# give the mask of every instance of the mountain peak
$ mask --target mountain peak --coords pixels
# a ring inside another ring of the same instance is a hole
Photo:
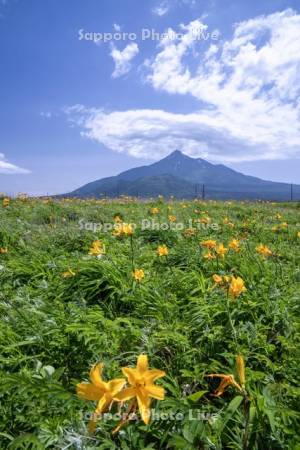
[[[159,193],[167,196],[174,195],[181,198],[190,198],[199,192],[199,185],[205,185],[205,193],[214,198],[243,198],[286,199],[289,191],[288,185],[278,184],[261,180],[253,177],[244,175],[220,164],[215,165],[201,158],[193,158],[176,149],[166,157],[152,164],[131,169],[116,176],[103,179],[90,183],[74,191],[71,196],[83,197],[105,195],[115,197],[122,194],[131,195],[139,195],[147,197],[155,196]]]
[[[181,157],[186,157],[186,155],[184,155],[180,150],[176,150],[174,151],[168,155],[167,154],[167,158],[170,158],[173,157],[171,158],[178,157],[176,158]]]

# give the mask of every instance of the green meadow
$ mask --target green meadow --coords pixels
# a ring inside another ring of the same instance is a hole
[[[300,209],[297,203],[262,203],[199,201],[168,201],[161,198],[146,202],[128,198],[113,200],[29,199],[25,197],[0,203],[0,449],[36,449],[115,449],[130,450],[163,449],[259,449],[299,449],[299,361],[297,357],[300,289]],[[114,379],[124,379],[122,389],[131,389],[131,399],[116,393],[103,402],[102,384]],[[141,368],[132,371],[141,355],[140,362],[147,354],[150,370],[158,368],[160,374],[150,382]],[[95,400],[87,399],[78,393],[78,385],[82,386]],[[145,409],[151,412],[150,420],[145,420]],[[103,362],[102,379],[100,367]]]

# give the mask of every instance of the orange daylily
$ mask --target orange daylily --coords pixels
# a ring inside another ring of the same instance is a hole
[[[100,256],[104,254],[105,254],[105,249],[104,244],[99,240],[97,240],[92,243],[92,244],[89,251],[89,255],[94,256]]]
[[[215,250],[217,255],[222,258],[224,258],[226,253],[228,252],[228,250],[224,245],[223,243],[222,243],[218,245]]]
[[[236,277],[232,276],[231,279],[228,290],[229,295],[234,298],[238,297],[239,295],[247,290],[244,283],[243,279],[240,277]]]
[[[117,237],[124,236],[129,236],[133,235],[134,230],[132,224],[124,223],[118,223],[115,225],[115,229],[113,233],[114,236],[119,236]]]
[[[145,275],[144,270],[140,269],[135,269],[132,274],[134,279],[139,282],[145,277]]]
[[[236,252],[240,252],[241,248],[240,247],[240,242],[236,239],[232,239],[228,245],[228,247],[232,250]]]
[[[167,246],[165,245],[160,245],[162,246],[158,246],[157,250],[157,254],[159,257],[166,256],[169,254],[169,251]]]
[[[123,402],[132,399],[136,400],[142,419],[146,425],[150,420],[150,409],[151,399],[163,400],[165,395],[163,387],[155,385],[154,381],[165,376],[165,372],[157,369],[149,369],[147,355],[142,354],[138,357],[136,369],[128,367],[122,368],[122,372],[126,376],[131,387],[125,389],[115,396],[115,400]]]
[[[208,249],[215,249],[217,245],[217,242],[214,240],[206,240],[201,243],[201,246]]]
[[[234,377],[234,375],[230,374],[229,375],[223,374],[208,374],[210,375],[206,375],[206,377],[216,378],[220,378],[221,380],[219,387],[216,390],[213,394],[216,398],[222,395],[227,387],[232,386],[236,388],[240,391],[242,392],[243,390],[241,386],[237,383]]]
[[[260,244],[256,247],[257,254],[258,253],[266,257],[272,256],[273,253],[272,252],[266,245]]]
[[[107,382],[102,380],[103,363],[95,364],[91,369],[90,374],[91,383],[86,383],[84,382],[77,384],[76,388],[78,397],[88,400],[94,400],[98,402],[98,403],[92,418],[89,424],[89,432],[92,433],[94,432],[96,427],[97,415],[101,414],[109,409],[114,400],[116,395],[120,392],[126,383],[126,380],[122,378],[114,379]]]

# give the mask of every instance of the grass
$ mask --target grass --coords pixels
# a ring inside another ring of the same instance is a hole
[[[0,449],[7,449],[156,449],[298,449],[299,362],[297,358],[300,273],[300,210],[297,204],[218,202],[181,202],[159,199],[146,203],[124,198],[115,201],[39,200],[25,198],[12,200],[7,207],[0,206],[0,304]],[[125,424],[119,433],[111,434],[118,423],[117,418],[99,421],[94,436],[87,433],[88,415],[95,410],[95,402],[82,400],[76,396],[76,384],[89,379],[89,368],[98,361],[105,362],[104,379],[120,377],[122,367],[135,366],[137,357],[146,352],[151,366],[165,371],[167,375],[156,383],[165,388],[165,400],[152,402],[156,417],[146,426],[139,417]],[[206,377],[211,373],[233,374],[239,381],[235,361],[238,354],[243,355],[246,365],[246,386],[243,392],[231,386],[219,397],[213,395],[221,380]],[[200,244],[207,240],[214,240],[226,246],[235,238],[240,241],[240,251],[229,250],[224,258],[206,259],[207,250]],[[226,284],[215,286],[213,274],[241,277],[247,290],[234,298],[229,295]],[[118,236],[100,229],[100,224],[113,223],[116,216],[137,225],[132,236]],[[152,220],[170,225],[170,215],[185,229],[141,229],[142,220]],[[105,246],[105,254],[100,258],[88,254],[94,240],[100,240]],[[272,256],[262,256],[255,248],[264,243],[272,252]],[[133,280],[133,269],[143,269],[145,276],[140,282]],[[156,252],[159,245],[167,245],[168,256],[159,257]],[[158,208],[158,213],[151,214],[150,208]],[[63,275],[71,269],[71,276]]]

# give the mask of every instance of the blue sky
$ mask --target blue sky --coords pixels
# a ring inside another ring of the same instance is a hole
[[[38,194],[67,192],[89,181],[118,173],[128,168],[153,162],[178,148],[191,156],[203,157],[212,162],[223,163],[246,173],[277,181],[300,183],[300,2],[295,0],[155,0],[0,0],[0,190],[12,194],[19,192]],[[157,34],[168,33],[168,37],[142,38],[142,33],[152,29]],[[112,39],[104,43],[100,35],[112,33]]]

